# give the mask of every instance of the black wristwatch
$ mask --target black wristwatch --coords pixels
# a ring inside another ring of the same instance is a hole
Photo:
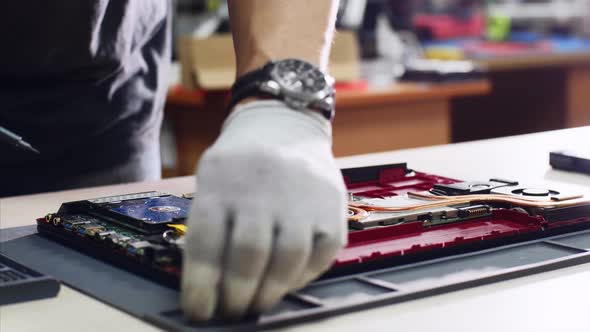
[[[239,102],[248,97],[268,97],[282,100],[286,105],[295,110],[309,109],[319,111],[327,120],[332,120],[334,116],[335,92],[333,78],[308,62],[296,59],[287,59],[278,61],[272,61],[260,68],[244,75],[235,82],[231,90],[230,110]]]

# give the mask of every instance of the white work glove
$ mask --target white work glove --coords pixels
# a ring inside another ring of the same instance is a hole
[[[346,244],[347,236],[346,209],[346,192],[342,177],[331,152],[331,125],[325,118],[313,111],[298,112],[290,109],[278,101],[256,101],[237,108],[225,122],[220,137],[204,154],[197,168],[197,192],[189,216],[182,279],[182,306],[188,318],[199,321],[207,320],[218,314],[225,318],[239,319],[248,314],[257,313],[270,309],[288,292],[303,287],[329,268],[340,249]]]

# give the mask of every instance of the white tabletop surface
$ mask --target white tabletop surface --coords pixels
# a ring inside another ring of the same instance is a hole
[[[399,331],[590,331],[590,316],[588,312],[590,301],[590,264],[578,266],[437,296],[359,312],[293,327],[302,330],[356,331],[362,329]],[[467,180],[486,180],[492,177],[515,179],[532,185],[541,183],[590,192],[590,176],[575,174],[552,170],[548,164],[548,151],[563,149],[590,149],[590,127],[483,141],[342,158],[339,162],[341,167],[349,167],[401,162],[407,162],[412,169]],[[154,327],[69,288],[64,286],[57,298],[0,307],[0,332],[27,331],[152,331]],[[150,183],[140,183],[10,198],[0,200],[0,229],[34,224],[35,218],[57,209],[62,202],[78,199],[149,190],[160,190],[179,194],[193,191],[193,178],[185,177]]]

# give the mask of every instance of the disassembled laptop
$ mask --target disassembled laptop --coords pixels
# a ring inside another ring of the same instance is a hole
[[[418,261],[427,257],[438,257],[445,254],[444,248],[464,246],[476,250],[503,243],[515,242],[525,234],[527,239],[552,235],[573,228],[590,227],[590,201],[581,194],[521,184],[515,180],[491,179],[487,181],[465,182],[410,170],[403,164],[342,170],[349,192],[349,244],[336,259],[332,270],[327,276],[341,275],[373,268]],[[38,229],[41,234],[75,247],[80,250],[176,288],[181,270],[181,259],[186,229],[186,220],[192,195],[180,197],[160,192],[148,192],[64,203],[57,213],[52,213],[38,220]]]

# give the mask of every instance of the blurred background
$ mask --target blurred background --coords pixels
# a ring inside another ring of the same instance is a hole
[[[330,70],[337,82],[337,114],[334,126],[334,154],[342,156],[467,141],[579,126],[590,124],[590,0],[515,0],[493,1],[459,0],[342,0],[338,16],[338,34],[334,43]],[[226,0],[175,0],[174,36],[174,62],[170,72],[170,87],[166,106],[162,145],[164,176],[192,175],[196,162],[206,147],[214,141],[225,115],[224,108],[235,71]]]

